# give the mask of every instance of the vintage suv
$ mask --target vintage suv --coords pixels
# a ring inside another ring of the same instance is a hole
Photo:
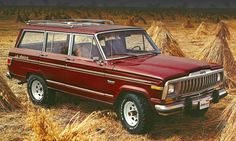
[[[8,64],[9,72],[7,72],[7,77],[17,79],[22,83],[27,82],[28,93],[33,103],[42,105],[48,103],[55,98],[51,92],[58,91],[101,102],[113,105],[124,127],[131,133],[137,134],[147,132],[152,125],[155,118],[155,113],[166,116],[182,112],[195,116],[203,115],[208,109],[211,103],[216,103],[227,94],[223,86],[223,67],[215,64],[210,64],[200,61],[184,58],[163,55],[144,29],[136,27],[116,25],[108,20],[98,20],[72,19],[70,20],[37,21],[29,21],[27,25],[20,31],[15,47],[10,49],[8,60]]]

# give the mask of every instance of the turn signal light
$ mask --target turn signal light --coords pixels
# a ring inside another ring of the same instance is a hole
[[[165,104],[170,104],[175,102],[177,100],[174,98],[168,98],[165,100]]]

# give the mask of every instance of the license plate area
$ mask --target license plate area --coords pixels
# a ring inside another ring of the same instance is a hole
[[[201,100],[200,100],[199,104],[199,108],[200,110],[208,108],[210,105],[210,97],[206,97],[208,98],[205,98]]]

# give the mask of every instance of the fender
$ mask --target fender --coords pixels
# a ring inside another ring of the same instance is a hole
[[[45,78],[42,72],[40,71],[42,70],[36,69],[28,69],[27,73],[26,74],[26,79],[28,79],[28,77],[32,74],[34,74],[40,76],[44,79],[45,79]]]
[[[122,92],[122,91],[126,91],[135,92],[141,94],[147,98],[148,99],[150,99],[150,96],[147,90],[143,88],[138,87],[129,85],[124,85],[120,87],[118,91],[114,96],[115,100],[119,97]]]

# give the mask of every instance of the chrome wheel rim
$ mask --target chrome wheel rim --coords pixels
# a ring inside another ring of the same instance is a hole
[[[39,80],[34,80],[32,83],[31,87],[31,91],[34,98],[35,99],[39,101],[43,98],[44,94],[43,86],[42,86],[41,82],[37,81]]]
[[[139,121],[139,115],[136,104],[135,103],[131,101],[127,101],[124,105],[124,117],[127,123],[131,126],[136,126]]]

